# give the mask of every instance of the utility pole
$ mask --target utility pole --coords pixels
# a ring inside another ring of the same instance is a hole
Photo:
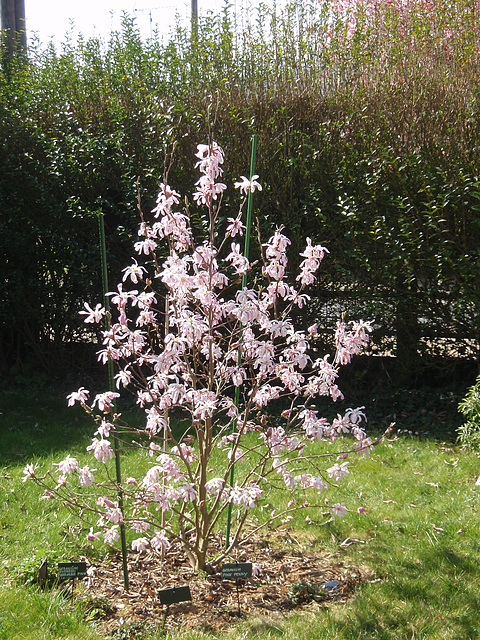
[[[12,56],[15,50],[25,52],[27,47],[25,9],[25,0],[1,0],[1,26],[4,33],[5,43],[8,57]]]
[[[191,33],[196,41],[198,34],[198,0],[191,0]]]

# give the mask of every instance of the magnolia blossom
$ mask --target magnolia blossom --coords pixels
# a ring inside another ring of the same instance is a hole
[[[89,391],[82,387],[76,392],[74,392],[67,396],[68,406],[74,406],[75,402],[84,403],[88,400],[89,395]]]
[[[156,250],[157,244],[154,240],[150,238],[146,238],[146,239],[142,241],[138,241],[134,244],[134,248],[137,253],[146,255],[147,256],[151,254]]]
[[[156,531],[154,537],[150,540],[150,544],[153,549],[160,551],[166,551],[170,548],[171,544],[165,534],[164,530],[160,531]]]
[[[256,190],[262,191],[262,187],[257,180],[260,177],[257,175],[253,175],[250,180],[244,176],[241,176],[241,181],[235,182],[234,187],[240,189],[238,190],[245,195]]]
[[[93,310],[85,301],[84,306],[87,311],[80,311],[79,314],[87,315],[84,321],[86,323],[96,323],[101,322],[106,313],[105,308],[98,303]]]
[[[58,463],[52,463],[56,466],[58,466],[58,471],[65,475],[69,475],[79,468],[78,462],[74,457],[73,459],[69,454],[62,462]]]
[[[365,407],[358,407],[360,408],[352,409],[350,408],[346,410],[345,416],[351,423],[355,424],[359,424],[362,420],[366,421],[367,420],[366,416],[364,412]]]
[[[193,195],[194,200],[199,204],[210,206],[212,201],[217,199],[220,194],[228,187],[222,183],[215,183],[209,176],[205,175],[198,180],[196,184],[197,190]]]
[[[103,412],[109,412],[113,406],[114,400],[119,397],[120,394],[115,392],[107,392],[96,395],[93,403],[92,408],[97,404],[99,410]]]
[[[190,484],[186,484],[186,485],[179,487],[179,496],[186,501],[194,502],[197,498],[197,491],[194,485]]]
[[[106,517],[108,521],[117,524],[123,523],[123,514],[120,508],[118,507],[113,507],[115,508],[110,508],[106,510]]]
[[[142,552],[146,551],[149,545],[149,540],[146,538],[140,538],[133,540],[131,544],[131,547],[133,551]]]
[[[93,542],[101,537],[101,532],[98,532],[94,533],[93,528],[94,527],[90,527],[89,531],[87,535],[87,540],[91,542]]]
[[[35,478],[35,474],[37,469],[37,466],[33,466],[35,465],[29,463],[24,467],[23,472],[24,475],[22,479],[23,482],[27,481],[27,480]]]
[[[369,342],[369,334],[372,330],[371,324],[363,321],[358,322],[352,321],[350,324],[352,328],[349,332],[346,323],[339,321],[336,328],[335,338],[337,349],[337,361],[341,364],[346,364],[350,363],[353,356],[360,354],[363,349]]]
[[[339,519],[343,518],[347,511],[346,506],[345,508],[345,503],[334,503],[331,508],[331,512],[334,517],[338,517]]]
[[[103,538],[106,544],[112,545],[117,541],[119,540],[120,536],[119,530],[117,525],[115,525],[110,528],[106,529],[103,534]]]
[[[243,237],[243,233],[246,228],[239,217],[235,219],[231,218],[227,218],[227,222],[230,222],[226,229],[226,235],[228,236],[234,237],[238,234]]]
[[[114,425],[112,423],[108,422],[104,419],[102,419],[99,427],[95,435],[100,435],[101,438],[105,438],[106,440],[109,436],[111,430],[114,429]]]
[[[331,467],[327,471],[329,477],[333,477],[336,482],[340,481],[344,477],[348,476],[349,472],[348,467],[348,463],[343,463],[339,464],[337,463]]]
[[[240,275],[244,275],[248,270],[250,265],[248,259],[241,254],[240,249],[240,245],[236,243],[231,243],[231,253],[224,260],[231,262],[236,271],[236,273]]]
[[[78,469],[79,479],[79,484],[82,486],[92,486],[95,482],[95,478],[92,471],[87,464],[86,466]]]
[[[109,441],[105,439],[101,438],[101,439],[94,438],[91,445],[86,448],[88,452],[88,450],[93,450],[94,455],[97,460],[104,463],[113,458],[114,454],[113,450]]]
[[[174,446],[171,451],[173,455],[177,455],[184,460],[189,464],[198,460],[198,456],[195,452],[194,448],[184,443],[180,443],[178,447]]]
[[[133,264],[127,267],[123,270],[124,275],[122,280],[125,282],[128,277],[133,282],[131,283],[137,284],[139,280],[143,280],[143,274],[146,273],[146,269],[142,266],[139,266],[135,259]]]
[[[224,161],[224,153],[222,148],[214,141],[209,145],[201,144],[197,145],[197,150],[196,157],[200,159],[196,164],[195,167],[200,169],[200,171],[215,178],[223,174],[223,170],[220,166]]]
[[[235,506],[243,506],[250,509],[254,507],[258,499],[263,493],[262,489],[256,484],[252,483],[246,487],[242,487],[238,485],[230,489],[229,499]]]
[[[221,478],[213,478],[205,483],[205,488],[208,494],[217,495],[223,492],[225,487],[225,481]]]
[[[307,238],[307,246],[304,252],[299,255],[305,257],[305,259],[300,266],[301,271],[297,278],[303,287],[312,284],[316,279],[314,274],[317,271],[324,256],[328,251],[325,247],[318,245],[313,246],[310,238]]]
[[[161,183],[160,185],[159,192],[157,197],[156,206],[151,212],[155,214],[155,218],[161,215],[168,215],[170,212],[174,204],[179,204],[180,200],[180,195],[175,191],[168,185]]]

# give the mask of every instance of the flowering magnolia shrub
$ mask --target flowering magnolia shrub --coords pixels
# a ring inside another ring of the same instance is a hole
[[[335,335],[336,353],[313,358],[310,349],[317,332],[316,324],[303,331],[293,326],[292,310],[307,303],[306,287],[311,284],[328,249],[307,240],[295,286],[286,282],[288,238],[278,228],[262,248],[263,264],[254,289],[238,283],[251,268],[239,245],[243,235],[242,208],[249,192],[262,188],[254,177],[235,183],[243,198],[237,218],[229,218],[225,228],[216,229],[219,207],[225,185],[220,180],[224,155],[215,142],[198,146],[197,166],[201,173],[192,199],[209,213],[208,238],[195,244],[188,211],[180,212],[180,195],[162,183],[151,222],[142,217],[135,251],[145,259],[145,266],[135,261],[124,270],[123,280],[111,295],[114,321],[103,330],[103,345],[98,357],[105,363],[112,360],[117,367],[116,392],[108,391],[92,397],[84,387],[69,396],[68,404],[78,403],[96,419],[97,429],[90,447],[96,468],[83,467],[71,456],[56,464],[55,472],[42,478],[32,464],[25,468],[25,479],[32,478],[46,487],[46,497],[56,497],[93,518],[88,538],[116,542],[121,524],[136,533],[131,545],[134,550],[167,550],[173,541],[181,542],[195,570],[206,566],[209,541],[226,509],[232,509],[234,526],[224,554],[213,562],[218,562],[254,530],[245,528],[249,512],[266,501],[268,491],[281,487],[292,496],[282,513],[271,512],[267,523],[300,508],[314,505],[317,496],[349,474],[349,453],[369,453],[373,445],[362,426],[365,419],[363,408],[349,409],[330,423],[314,408],[317,396],[343,397],[336,383],[340,366],[349,362],[368,341],[369,325],[363,322],[338,323]],[[124,438],[128,432],[130,445],[144,449],[146,468],[140,477],[128,477],[119,485],[110,479],[114,454],[113,437]],[[129,427],[115,410],[115,401],[122,389],[131,390],[146,416],[142,428]],[[349,433],[350,439],[342,454],[322,453],[313,445],[324,439],[332,441]],[[104,323],[105,308],[85,306],[86,323]],[[345,504],[333,504],[332,514],[342,518],[346,510]],[[274,405],[278,419],[269,420],[268,411]]]

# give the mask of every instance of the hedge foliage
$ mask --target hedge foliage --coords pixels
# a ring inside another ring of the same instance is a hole
[[[276,13],[262,5],[256,15],[234,20],[229,10],[201,20],[192,34],[178,26],[169,41],[143,40],[131,19],[105,43],[97,39],[66,40],[61,48],[31,46],[27,58],[8,59],[0,76],[0,346],[0,374],[5,375],[39,366],[51,374],[82,366],[83,357],[91,353],[78,312],[84,301],[101,301],[97,214],[102,211],[106,219],[111,287],[131,257],[131,236],[136,233],[138,199],[144,211],[150,210],[175,143],[175,157],[168,180],[186,196],[194,175],[191,161],[196,145],[212,136],[225,148],[229,183],[248,170],[251,134],[258,134],[257,171],[265,188],[254,204],[262,235],[283,224],[294,241],[293,253],[297,256],[306,234],[332,250],[313,298],[313,315],[329,328],[340,310],[376,321],[376,351],[397,355],[397,376],[415,376],[440,358],[466,356],[478,358],[480,302],[480,165],[478,16],[466,0],[458,2],[412,0],[412,7],[424,7],[401,20],[388,10],[372,19],[366,1],[354,15],[334,6],[302,0]],[[236,201],[230,189],[224,201],[225,216]]]

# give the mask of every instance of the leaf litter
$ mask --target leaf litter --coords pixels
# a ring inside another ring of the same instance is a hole
[[[284,530],[243,544],[228,558],[228,562],[251,563],[261,571],[254,577],[235,581],[222,579],[221,566],[213,568],[211,573],[194,572],[181,548],[173,545],[163,559],[158,552],[128,553],[129,591],[124,589],[121,553],[117,552],[102,562],[90,561],[82,593],[87,618],[99,625],[105,633],[116,633],[125,625],[154,625],[167,631],[199,629],[207,633],[216,633],[232,626],[240,619],[283,616],[304,611],[315,611],[335,603],[345,603],[362,583],[375,581],[375,575],[366,568],[353,567],[343,561],[340,556],[329,553],[314,553],[288,543]],[[158,591],[189,585],[193,600],[170,605],[168,609],[160,603]],[[223,552],[223,538],[211,539],[211,558]]]

